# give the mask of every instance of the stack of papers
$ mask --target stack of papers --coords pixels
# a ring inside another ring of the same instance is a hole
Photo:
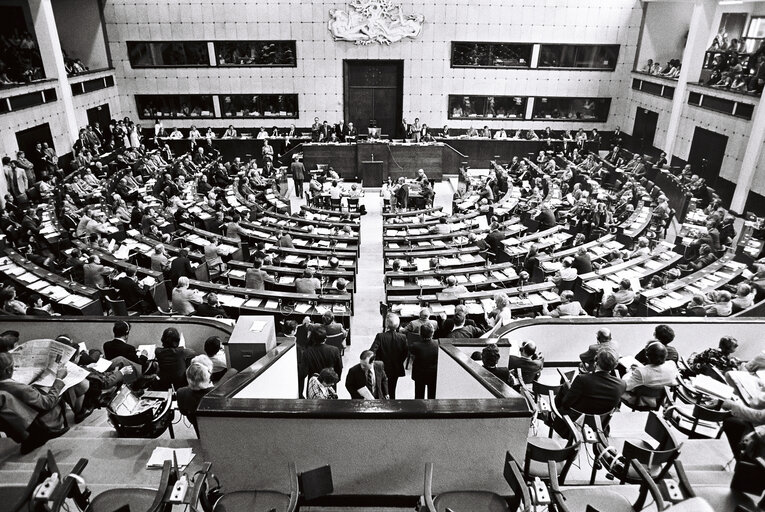
[[[146,465],[147,469],[161,469],[166,461],[174,462],[174,456],[178,464],[180,470],[184,470],[193,459],[195,455],[192,448],[183,448],[177,449],[161,447],[155,448]]]

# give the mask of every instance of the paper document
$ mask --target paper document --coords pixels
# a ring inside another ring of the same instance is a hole
[[[88,367],[100,373],[106,372],[111,365],[111,361],[102,357],[95,362],[88,365]]]
[[[267,322],[264,321],[254,320],[250,328],[251,333],[252,332],[262,332],[267,323]]]
[[[38,339],[29,341],[18,346],[11,351],[14,361],[14,367],[13,380],[21,383],[44,387],[49,387],[55,382],[58,369],[63,365],[67,367],[67,376],[63,379],[64,385],[61,393],[85,379],[88,372],[69,361],[77,349],[53,340]]]
[[[144,345],[139,345],[137,351],[139,355],[144,351],[146,351],[148,360],[152,360],[155,359],[155,353],[157,346],[154,344],[148,344]]]
[[[174,463],[173,458],[174,454],[180,470],[184,470],[195,456],[192,448],[181,448],[177,449],[161,447],[155,448],[146,465],[147,469],[161,469],[166,461]]]

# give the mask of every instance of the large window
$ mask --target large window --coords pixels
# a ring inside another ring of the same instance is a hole
[[[509,68],[528,68],[530,64],[533,44],[504,43],[452,42],[451,67],[486,67]]]
[[[748,27],[744,37],[744,48],[742,49],[744,53],[753,53],[759,49],[765,39],[765,17],[761,16],[752,16]]]
[[[619,45],[574,45],[552,44],[544,44],[540,46],[539,68],[578,68],[600,70],[614,70],[617,62],[619,51]]]
[[[611,99],[609,98],[575,98],[553,97],[536,97],[534,103],[532,119],[537,120],[585,121],[607,122]]]
[[[129,59],[133,68],[149,67],[172,67],[195,66],[210,66],[207,42],[141,42],[127,41]]]
[[[449,119],[523,119],[526,107],[526,98],[518,96],[472,96],[452,95],[449,98]]]
[[[250,94],[248,95],[220,95],[220,101],[221,113],[223,117],[275,118],[298,118],[298,98],[296,94],[264,94],[256,95]]]
[[[296,66],[296,41],[223,41],[214,43],[218,66],[259,66],[292,67]]]
[[[139,117],[143,119],[164,118],[209,118],[214,117],[213,99],[211,95],[136,95],[135,99]]]

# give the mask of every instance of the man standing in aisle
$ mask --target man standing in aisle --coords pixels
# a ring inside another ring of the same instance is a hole
[[[298,198],[302,197],[304,189],[305,169],[304,164],[299,161],[299,155],[293,155],[293,161],[290,167],[290,171],[292,175],[294,182],[295,194]]]
[[[386,316],[385,323],[385,332],[377,334],[372,345],[369,350],[374,353],[377,359],[383,363],[386,374],[388,378],[388,386],[390,397],[396,399],[396,388],[398,379],[405,375],[404,364],[408,356],[408,349],[406,336],[402,333],[398,332],[400,321],[398,315],[390,313]]]
[[[385,372],[383,363],[374,359],[374,352],[367,350],[360,353],[360,363],[349,369],[346,379],[346,387],[352,399],[364,399],[368,400],[377,399],[389,399],[388,386],[388,379]]]

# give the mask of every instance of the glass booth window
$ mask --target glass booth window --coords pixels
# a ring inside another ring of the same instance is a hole
[[[609,98],[572,98],[550,97],[537,97],[534,101],[533,114],[532,119],[536,119],[569,121],[586,121],[603,122],[607,121],[611,99]]]
[[[544,44],[540,46],[539,68],[573,68],[607,70],[614,70],[617,62],[619,51],[619,45],[564,45]]]
[[[218,65],[223,66],[277,66],[292,67],[296,66],[296,46],[295,41],[223,41],[225,42],[214,42]]]
[[[530,64],[533,44],[498,43],[452,42],[452,58],[451,63],[452,67],[475,67],[528,68]]]
[[[135,99],[139,117],[143,119],[160,118],[209,118],[214,117],[214,113],[213,100],[211,95],[136,95]]]
[[[128,42],[128,53],[131,66],[135,68],[146,67],[204,66],[210,66],[207,42]]]
[[[744,48],[738,49],[746,53],[752,54],[759,49],[765,39],[765,17],[761,16],[752,16],[744,38]]]
[[[298,118],[298,99],[296,94],[264,94],[256,95],[251,94],[247,95],[220,95],[221,113],[223,117],[275,118]]]
[[[474,96],[452,95],[449,98],[449,119],[523,119],[526,107],[526,98],[517,96]]]

